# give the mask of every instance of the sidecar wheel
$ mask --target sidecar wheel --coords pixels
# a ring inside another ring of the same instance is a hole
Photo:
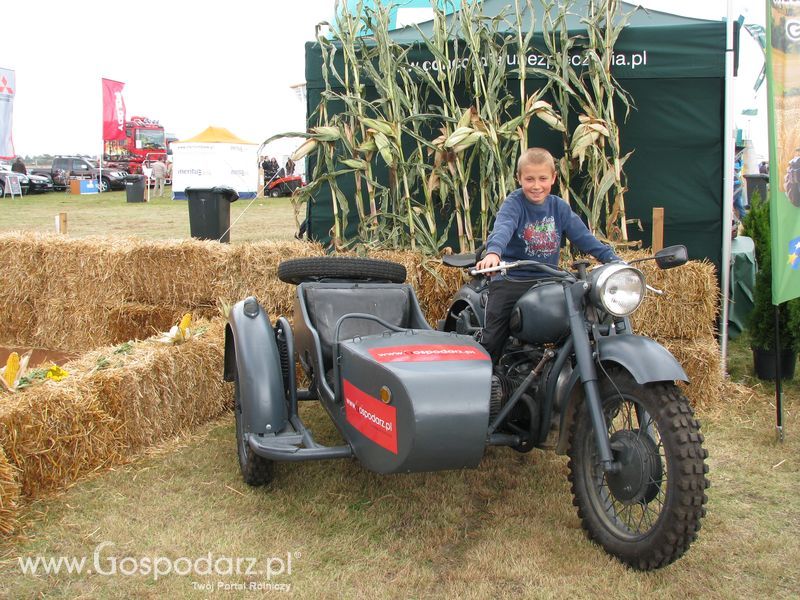
[[[234,380],[234,408],[236,431],[237,451],[240,469],[245,483],[254,487],[268,484],[273,479],[274,463],[270,460],[255,454],[246,442],[242,413],[242,404],[239,383],[238,371]]]
[[[702,445],[704,439],[687,399],[673,383],[638,385],[625,370],[609,370],[611,380],[605,377],[601,383],[601,397],[615,460],[623,464],[619,473],[607,474],[600,468],[592,426],[585,404],[579,408],[571,433],[569,475],[574,501],[583,527],[591,538],[623,562],[638,570],[650,570],[666,566],[681,556],[695,539],[705,512],[708,466],[704,463],[708,454]]]
[[[402,265],[391,261],[363,258],[334,256],[330,257],[317,257],[292,259],[281,262],[278,267],[278,278],[283,282],[297,285],[304,282],[328,279],[404,283],[406,279],[406,268]]]

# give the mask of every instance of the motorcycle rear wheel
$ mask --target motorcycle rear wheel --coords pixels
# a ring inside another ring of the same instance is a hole
[[[600,467],[592,425],[585,405],[580,406],[571,432],[569,475],[574,500],[582,525],[591,539],[600,544],[605,550],[633,568],[646,571],[666,566],[684,554],[696,537],[705,511],[708,466],[704,463],[708,454],[702,445],[704,439],[688,401],[675,385],[664,383],[640,385],[624,370],[609,370],[610,377],[601,381],[601,398],[615,460],[623,464],[620,473],[608,474]]]

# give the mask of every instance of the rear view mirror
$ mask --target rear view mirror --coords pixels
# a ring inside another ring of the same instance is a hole
[[[676,245],[661,249],[655,255],[655,260],[660,269],[668,269],[680,266],[684,264],[688,261],[688,255],[687,248],[682,245]]]

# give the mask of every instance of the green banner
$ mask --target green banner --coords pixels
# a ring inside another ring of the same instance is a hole
[[[767,66],[770,145],[770,215],[772,242],[772,298],[775,305],[800,296],[800,0],[767,0]]]

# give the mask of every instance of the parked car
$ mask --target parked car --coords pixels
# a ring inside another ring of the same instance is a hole
[[[29,180],[29,193],[42,193],[54,191],[54,181],[48,176],[31,174],[27,176]]]
[[[9,169],[0,169],[0,193],[5,195],[6,176],[19,176],[20,188],[23,195],[27,194],[29,190],[30,184],[29,176],[22,174],[13,172]],[[8,192],[10,195],[10,190]]]
[[[69,179],[94,179],[100,181],[100,192],[111,190],[121,190],[125,188],[125,178],[128,174],[122,170],[102,168],[102,172],[94,163],[82,157],[70,156],[56,156],[50,169],[34,169],[32,174],[48,176],[53,180],[56,189],[66,189]]]

